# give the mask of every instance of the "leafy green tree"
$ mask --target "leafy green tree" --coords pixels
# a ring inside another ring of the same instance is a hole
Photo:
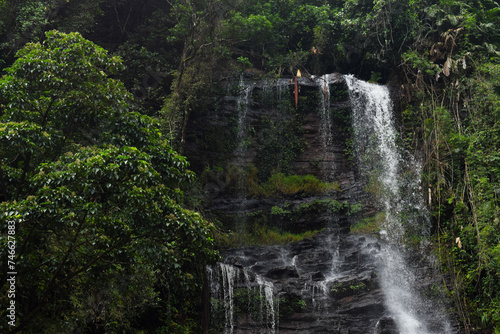
[[[174,73],[174,77],[171,87],[171,93],[161,111],[166,124],[165,128],[171,136],[174,147],[178,148],[181,153],[184,148],[187,123],[191,114],[195,110],[206,110],[208,106],[213,106],[215,102],[215,91],[217,87],[217,82],[231,70],[228,60],[230,54],[222,42],[223,17],[230,8],[228,1],[203,0],[178,0],[173,3],[170,14],[173,23],[168,40],[181,50],[177,69]]]
[[[0,67],[8,66],[14,61],[14,57],[17,51],[21,49],[26,43],[40,41],[44,39],[46,31],[55,28],[63,32],[70,32],[77,31],[83,34],[88,34],[92,32],[96,29],[99,18],[104,13],[101,8],[102,4],[112,0],[83,0],[79,1],[57,0],[4,0],[0,2],[0,41]]]
[[[182,187],[193,178],[185,159],[173,151],[158,129],[158,124],[149,117],[128,111],[128,102],[131,97],[120,82],[109,76],[122,68],[121,59],[107,55],[106,51],[76,33],[66,34],[51,30],[43,43],[29,44],[18,53],[19,58],[0,81],[0,190],[2,231],[8,221],[16,221],[16,270],[19,274],[16,287],[17,318],[15,328],[2,323],[3,330],[54,333],[83,329],[94,332],[131,330],[141,328],[140,316],[147,310],[163,308],[164,320],[157,320],[159,324],[168,327],[177,306],[175,302],[198,291],[205,264],[216,258],[212,248],[211,226],[198,214],[182,207]],[[0,238],[0,256],[5,262],[7,255],[7,236],[4,232]],[[2,289],[6,288],[5,270],[2,274]],[[2,293],[1,301],[5,305],[7,293]]]
[[[43,36],[43,27],[48,24],[47,4],[41,1],[36,1],[30,0],[26,1],[10,0],[5,0],[0,2],[0,36],[2,41],[0,44],[0,66],[3,68],[5,64],[10,62],[16,51],[29,41],[36,40]]]

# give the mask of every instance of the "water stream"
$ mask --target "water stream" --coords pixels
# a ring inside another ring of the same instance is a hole
[[[450,327],[446,318],[438,308],[434,308],[431,317],[427,313],[432,306],[414,289],[417,278],[415,268],[411,268],[405,257],[406,252],[418,252],[418,245],[426,242],[429,231],[429,219],[424,205],[419,179],[420,167],[410,155],[400,149],[397,144],[397,135],[389,91],[387,87],[358,80],[351,75],[345,75],[345,79],[348,86],[352,108],[353,129],[356,153],[361,173],[366,177],[367,187],[375,199],[379,201],[381,210],[385,213],[385,219],[381,227],[380,235],[386,242],[378,257],[379,264],[380,283],[384,292],[386,306],[395,321],[400,333],[411,334],[450,333]]]
[[[315,78],[320,94],[320,105],[321,121],[320,133],[322,145],[323,160],[326,161],[331,160],[333,140],[332,125],[329,108],[330,104],[330,74],[326,74]],[[327,179],[330,179],[334,176],[329,173],[323,176]],[[324,170],[329,171],[327,170],[333,171],[335,166],[329,166]]]
[[[241,167],[242,162],[246,149],[246,140],[245,140],[247,128],[246,124],[247,118],[247,114],[249,107],[253,85],[245,80],[243,74],[240,77],[239,87],[240,93],[237,98],[238,115],[237,130],[237,146],[235,154],[237,160],[236,162],[237,166]]]
[[[278,315],[279,305],[277,297],[277,292],[272,282],[259,275],[255,275],[229,264],[219,263],[215,266],[206,268],[210,286],[211,304],[213,327],[218,327],[222,334],[233,334],[237,325],[237,317],[242,309],[251,310],[246,320],[249,323],[260,333],[273,334],[277,332],[278,324]]]

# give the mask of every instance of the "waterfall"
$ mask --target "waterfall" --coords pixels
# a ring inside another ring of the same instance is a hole
[[[370,189],[382,203],[386,218],[381,234],[385,235],[390,234],[388,238],[392,240],[400,240],[404,235],[404,229],[397,219],[399,209],[397,201],[401,198],[399,176],[401,160],[401,156],[396,145],[396,134],[392,112],[391,101],[387,87],[368,83],[356,79],[352,76],[345,76],[349,91],[352,108],[353,129],[355,142],[355,152],[358,159],[362,174],[369,177],[368,184]]]
[[[379,267],[380,283],[384,293],[386,306],[394,319],[400,333],[411,334],[449,333],[448,321],[436,306],[432,306],[414,289],[417,278],[415,270],[409,266],[404,256],[410,242],[416,243],[428,236],[429,224],[419,182],[420,168],[413,158],[397,146],[398,135],[395,128],[391,100],[387,87],[369,83],[355,79],[352,75],[345,75],[345,79],[348,86],[352,109],[352,113],[355,150],[361,173],[366,179],[368,191],[378,200],[385,215],[385,221],[381,227],[381,236],[386,242],[379,255]]]
[[[398,135],[395,128],[390,96],[387,87],[369,83],[355,79],[352,75],[346,75],[345,79],[348,85],[352,109],[353,128],[356,154],[362,174],[368,178],[368,189],[382,204],[386,219],[380,233],[393,243],[402,243],[411,235],[424,237],[429,235],[430,225],[421,190],[420,179],[421,165],[409,154],[401,150],[397,144]]]
[[[278,325],[279,302],[277,297],[277,293],[273,283],[259,275],[255,275],[247,271],[228,264],[219,263],[214,267],[207,267],[207,276],[209,281],[211,301],[211,307],[212,327],[217,328],[225,334],[233,334],[238,326],[238,317],[243,313],[249,317],[245,320],[251,323],[254,328],[258,328],[259,333],[273,334],[277,333]]]
[[[279,78],[274,84],[276,85],[277,92],[277,96],[278,100],[281,100],[283,98],[283,94],[288,92],[289,80],[287,79],[283,79]]]
[[[329,110],[330,93],[329,82],[329,74],[327,74],[315,79],[320,93],[320,110],[322,119],[320,133],[322,141],[322,147],[324,155],[327,155],[332,143],[332,128]]]
[[[423,251],[429,236],[430,225],[419,181],[421,168],[417,159],[400,147],[389,92],[386,87],[363,82],[351,76],[344,76],[345,86],[337,74],[319,76],[300,80],[303,105],[296,109],[292,99],[290,79],[252,81],[244,76],[239,79],[239,96],[230,98],[225,114],[232,119],[234,139],[238,141],[232,155],[233,168],[244,176],[245,167],[258,161],[263,137],[269,135],[262,121],[298,117],[302,124],[303,138],[308,144],[308,151],[293,162],[291,173],[313,172],[321,175],[323,180],[342,179],[343,191],[333,194],[303,193],[300,197],[266,198],[250,198],[245,190],[246,180],[242,177],[233,191],[211,205],[233,226],[237,234],[255,222],[264,222],[273,227],[283,223],[272,215],[274,206],[291,208],[290,223],[299,231],[310,226],[326,226],[312,237],[284,245],[238,247],[223,251],[223,262],[206,269],[210,290],[210,328],[213,333],[236,334],[259,333],[274,334],[280,331],[294,333],[325,333],[333,331],[340,333],[443,334],[454,333],[439,301],[439,277],[432,272],[434,259]],[[349,228],[356,218],[346,210],[319,211],[307,216],[300,211],[326,196],[351,206],[372,197],[374,203],[366,211],[374,211],[375,221],[380,224],[380,237],[351,233]],[[352,139],[353,156],[343,155],[345,144]],[[349,131],[344,131],[350,118],[352,138],[345,138]],[[359,171],[348,168],[352,162]]]
[[[233,333],[234,325],[234,288],[236,272],[234,267],[229,265],[223,264],[221,262],[220,266],[223,285],[224,297],[225,312],[226,328],[226,333],[229,334]]]
[[[252,92],[254,87],[253,82],[247,82],[242,73],[238,86],[239,94],[237,98],[237,120],[236,147],[233,154],[235,158],[234,162],[237,172],[237,182],[236,186],[237,195],[241,200],[238,205],[239,211],[245,213],[248,205],[246,198],[247,188],[246,177],[244,172],[245,164],[245,158],[248,148],[248,142],[247,133],[248,125],[247,114],[249,109],[250,101],[252,97]],[[242,233],[246,229],[247,218],[244,213],[237,222],[234,227],[238,233]]]
[[[237,146],[235,154],[236,154],[239,165],[242,163],[242,158],[245,153],[246,149],[245,136],[246,138],[246,121],[249,103],[251,96],[253,85],[245,82],[243,75],[240,76],[239,88],[240,92],[241,92],[237,98],[238,115],[237,130]]]

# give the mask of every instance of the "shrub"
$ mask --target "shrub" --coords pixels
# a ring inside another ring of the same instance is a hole
[[[329,193],[340,190],[340,185],[336,182],[330,183],[321,181],[312,175],[293,175],[287,176],[282,173],[278,173],[272,175],[267,182],[255,187],[255,183],[249,189],[254,197],[279,197],[295,195],[302,193],[314,194]]]
[[[350,227],[351,233],[366,234],[378,234],[380,230],[380,226],[381,226],[385,219],[385,212],[379,212],[373,216],[364,218]]]

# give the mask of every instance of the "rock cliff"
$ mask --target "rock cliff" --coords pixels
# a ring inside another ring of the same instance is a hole
[[[299,233],[310,230],[322,230],[313,237],[280,246],[248,246],[224,250],[222,263],[209,269],[211,296],[211,332],[217,333],[400,333],[380,283],[381,271],[386,253],[390,246],[369,232],[365,235],[352,233],[350,227],[364,217],[372,217],[380,208],[371,194],[365,191],[368,180],[361,176],[354,154],[351,124],[351,105],[346,83],[341,75],[332,74],[316,78],[300,78],[296,87],[293,80],[257,81],[243,76],[237,84],[226,85],[226,91],[234,91],[233,96],[223,96],[210,112],[194,114],[188,128],[186,153],[194,169],[203,175],[204,193],[210,213],[223,224],[224,228],[238,233],[249,226],[261,224],[284,231]],[[414,313],[426,318],[426,327],[430,333],[454,333],[458,331],[445,316],[432,316],[431,304],[440,309],[446,306],[441,301],[441,278],[434,268],[431,257],[420,254],[412,260],[411,271],[416,274],[411,290],[427,297]],[[266,195],[251,189],[252,184],[265,182],[277,172],[293,175],[312,175],[325,182],[336,182],[339,188],[325,193],[301,191],[291,194],[282,193]],[[410,258],[413,250],[405,249],[403,257]],[[298,105],[294,104],[295,90],[298,94]]]

